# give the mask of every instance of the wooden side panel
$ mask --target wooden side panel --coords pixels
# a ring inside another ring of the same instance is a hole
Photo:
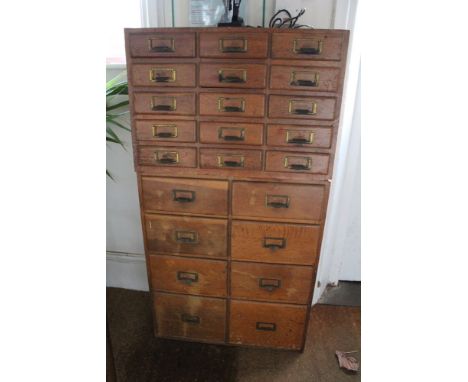
[[[220,297],[226,297],[226,281],[227,265],[226,261],[211,260],[203,259],[192,259],[173,256],[150,255],[150,263],[152,279],[152,286],[155,290],[162,291],[183,293],[187,294]]]
[[[197,340],[208,341],[224,342],[225,332],[226,308],[226,300],[222,299],[190,296],[162,293],[154,293],[155,323],[155,332],[159,335],[165,337],[173,337],[188,338]]]

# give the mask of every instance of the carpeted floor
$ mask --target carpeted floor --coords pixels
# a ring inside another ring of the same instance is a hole
[[[360,381],[360,372],[353,374],[347,373],[338,367],[335,350],[348,351],[359,350],[354,356],[360,360],[360,307],[355,307],[324,305],[315,305],[312,310],[305,351],[303,353],[212,345],[157,339],[153,336],[150,298],[149,293],[113,288],[107,288],[107,315],[110,336],[118,382],[246,382],[337,382]]]

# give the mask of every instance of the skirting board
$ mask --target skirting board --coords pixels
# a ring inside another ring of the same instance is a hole
[[[133,254],[118,252],[108,252],[106,254],[106,286],[134,290],[147,291],[149,290],[148,285],[145,258],[144,254]]]

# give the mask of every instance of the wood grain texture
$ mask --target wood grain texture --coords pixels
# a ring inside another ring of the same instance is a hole
[[[151,285],[156,290],[161,291],[185,293],[187,294],[220,297],[226,297],[226,285],[227,261],[200,259],[192,259],[173,256],[150,255],[150,262],[152,281]]]

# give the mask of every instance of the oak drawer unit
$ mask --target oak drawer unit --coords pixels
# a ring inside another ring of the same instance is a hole
[[[159,337],[200,342],[297,350],[303,351],[319,257],[332,174],[342,97],[349,33],[342,30],[286,30],[255,28],[151,28],[125,30],[134,159],[134,166],[137,173],[148,277],[153,303],[155,335]]]

